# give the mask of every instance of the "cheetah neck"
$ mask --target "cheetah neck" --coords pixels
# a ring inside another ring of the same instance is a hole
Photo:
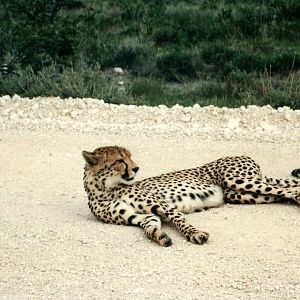
[[[101,200],[110,200],[115,197],[113,197],[114,193],[127,186],[128,186],[128,182],[127,185],[122,179],[113,177],[107,177],[107,175],[104,175],[100,173],[95,176],[91,171],[87,170],[85,170],[84,175],[84,186],[86,191],[89,196],[89,201],[91,197],[92,198],[96,198],[96,196]]]

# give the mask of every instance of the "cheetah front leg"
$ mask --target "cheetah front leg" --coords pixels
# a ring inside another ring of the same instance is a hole
[[[145,235],[150,239],[156,242],[162,246],[167,247],[172,245],[172,241],[170,237],[166,233],[161,230],[161,221],[159,217],[151,213],[144,213],[140,214],[131,206],[121,200],[117,199],[110,203],[101,211],[94,212],[97,218],[108,223],[120,225],[134,225],[143,228]],[[110,218],[106,218],[109,214]]]
[[[145,235],[150,239],[156,242],[160,245],[166,247],[170,246],[172,245],[172,241],[170,237],[164,232],[161,229],[161,221],[159,217],[153,214],[134,214],[136,215],[131,215],[129,218],[135,217],[131,220],[131,225],[136,225],[142,227],[144,230]]]
[[[148,197],[147,203],[144,209],[157,215],[161,217],[165,217],[171,221],[179,230],[185,237],[189,241],[196,244],[203,244],[208,241],[209,234],[203,231],[196,229],[195,227],[188,223],[183,214],[167,204],[165,201],[152,196],[150,200]]]
[[[260,178],[238,178],[231,180],[225,179],[223,183],[223,188],[226,189],[228,188],[234,190],[242,192],[250,192],[257,195],[271,195],[282,198],[283,197],[294,200],[300,204],[300,192],[291,190],[287,188],[283,188],[266,183]]]

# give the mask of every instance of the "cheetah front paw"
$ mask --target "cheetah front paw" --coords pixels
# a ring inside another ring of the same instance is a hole
[[[164,247],[168,247],[172,245],[172,241],[170,237],[165,233],[163,232],[157,239],[157,241],[160,245]]]
[[[161,246],[166,247],[168,247],[172,245],[172,241],[170,237],[164,232],[156,228],[149,228],[149,229],[145,231],[146,236],[152,240],[156,242]]]
[[[188,241],[189,241],[196,244],[201,244],[201,245],[207,242],[209,235],[208,233],[198,230],[196,230],[187,237]]]

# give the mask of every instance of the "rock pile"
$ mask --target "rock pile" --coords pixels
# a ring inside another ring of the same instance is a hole
[[[201,107],[197,103],[192,107],[184,107],[177,105],[170,108],[160,105],[156,107],[108,104],[101,100],[86,98],[88,99],[62,99],[58,97],[41,97],[30,99],[15,95],[13,97],[7,96],[0,97],[0,130],[12,129],[21,130],[54,130],[73,131],[87,133],[100,133],[104,131],[109,133],[132,134],[147,136],[162,135],[166,137],[179,136],[193,136],[208,140],[224,140],[233,141],[248,140],[259,142],[274,142],[283,140],[289,143],[300,142],[300,110],[293,110],[288,107],[281,107],[274,109],[269,105],[262,107],[252,106],[231,109],[224,107],[220,108],[212,106]]]

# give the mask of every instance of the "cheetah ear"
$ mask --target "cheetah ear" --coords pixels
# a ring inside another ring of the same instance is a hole
[[[86,151],[82,151],[82,155],[86,162],[88,164],[92,166],[97,164],[98,162],[98,160],[96,156],[91,152]]]

